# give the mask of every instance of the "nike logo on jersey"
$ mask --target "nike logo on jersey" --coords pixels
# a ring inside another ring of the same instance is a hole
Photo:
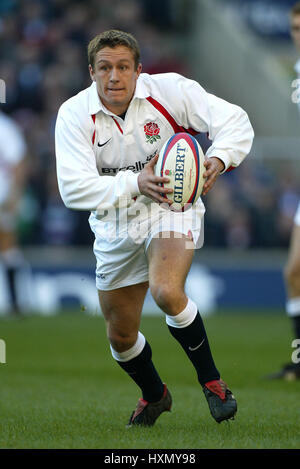
[[[100,144],[98,141],[98,146],[101,147],[107,144],[111,139],[110,137],[110,139],[105,142],[106,143]]]
[[[188,347],[190,351],[194,351],[198,349],[199,347],[200,349],[200,346],[204,343],[205,339],[205,337],[200,344],[195,347],[190,347],[190,346]]]

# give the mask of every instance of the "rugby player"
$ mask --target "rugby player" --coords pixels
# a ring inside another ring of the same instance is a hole
[[[300,201],[294,218],[294,222],[291,237],[288,258],[284,270],[284,275],[287,295],[286,308],[286,313],[291,320],[294,339],[299,341],[298,345],[300,345]],[[293,380],[300,379],[300,363],[289,362],[283,366],[278,372],[273,373],[268,376],[271,379],[276,379]],[[296,47],[300,52],[300,1],[292,7],[290,14],[290,19],[291,35]],[[300,80],[300,58],[295,65],[295,71]],[[298,103],[300,113],[300,102],[299,105]]]
[[[94,252],[97,260],[96,281],[101,308],[105,319],[112,356],[141,389],[142,395],[130,417],[128,425],[152,426],[160,414],[171,409],[172,401],[171,394],[153,364],[151,346],[139,329],[142,309],[148,287],[155,301],[165,314],[168,327],[172,335],[180,344],[194,366],[212,415],[217,422],[233,418],[237,410],[236,399],[221,377],[213,359],[203,322],[195,304],[184,292],[185,281],[192,262],[194,249],[201,245],[201,223],[205,209],[201,199],[191,208],[183,213],[176,213],[161,206],[167,202],[163,195],[171,191],[159,185],[169,178],[155,176],[154,169],[160,149],[165,141],[177,132],[208,133],[213,143],[206,154],[204,195],[212,188],[218,176],[230,168],[238,166],[250,150],[253,138],[253,130],[245,111],[207,92],[196,82],[175,73],[151,75],[142,72],[139,45],[131,34],[111,29],[96,36],[88,45],[89,70],[92,81],[91,86],[63,103],[58,113],[56,128],[56,149],[58,184],[64,204],[71,209],[91,211],[89,222],[95,235]]]
[[[10,312],[13,315],[20,315],[20,310],[17,297],[16,284],[16,279],[18,271],[25,266],[24,258],[18,243],[17,230],[17,216],[20,199],[22,195],[26,179],[26,153],[27,149],[24,137],[19,127],[12,118],[0,111],[0,178],[1,182],[0,187],[0,261],[3,267],[9,294]]]

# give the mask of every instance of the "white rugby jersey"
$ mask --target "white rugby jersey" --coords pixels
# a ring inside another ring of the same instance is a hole
[[[22,132],[16,123],[8,116],[2,112],[0,112],[0,188],[0,205],[4,203],[10,195],[12,189],[14,189],[13,184],[13,175],[14,169],[22,160],[25,156],[26,150],[26,144]]]
[[[134,95],[129,106],[124,120],[106,109],[99,98],[95,82],[89,87],[63,103],[58,112],[55,134],[58,184],[62,198],[66,206],[72,209],[95,211],[99,208],[110,205],[117,206],[120,196],[132,199],[151,203],[150,199],[141,195],[138,186],[137,177],[144,166],[160,150],[166,140],[176,133],[185,131],[194,135],[201,132],[207,132],[212,144],[206,153],[207,157],[216,156],[225,163],[225,171],[240,164],[250,150],[254,134],[246,112],[239,107],[208,93],[196,82],[175,73],[169,73],[153,75],[142,73],[138,78]]]

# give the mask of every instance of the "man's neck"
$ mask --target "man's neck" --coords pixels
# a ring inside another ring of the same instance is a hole
[[[107,110],[118,116],[123,114],[126,113],[127,110],[129,106],[129,104],[125,106],[113,106],[106,103],[101,100],[103,105],[104,105]]]
[[[119,114],[117,115],[124,120],[125,118],[125,116],[127,111],[123,112],[125,113]]]
[[[107,110],[113,113],[118,116],[120,116],[125,113],[126,113],[128,108],[129,108],[131,102],[134,95],[134,92],[129,102],[125,104],[115,105],[108,103],[102,98],[100,96],[98,92],[98,94],[100,100]]]

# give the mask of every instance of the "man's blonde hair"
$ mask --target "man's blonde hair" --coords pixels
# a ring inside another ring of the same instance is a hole
[[[300,15],[300,2],[297,2],[297,3],[293,5],[292,9],[290,11],[290,17],[293,17],[297,15]]]
[[[88,59],[90,66],[94,67],[95,62],[95,58],[98,51],[105,47],[113,48],[121,45],[126,47],[132,51],[133,56],[135,64],[135,68],[136,70],[140,62],[140,49],[137,41],[134,36],[129,33],[123,31],[117,30],[108,30],[98,35],[92,39],[88,45]]]

